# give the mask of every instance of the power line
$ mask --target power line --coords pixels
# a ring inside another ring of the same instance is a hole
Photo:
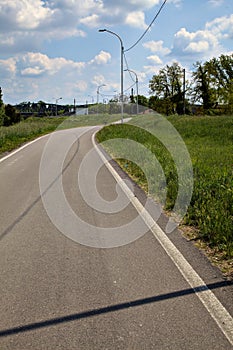
[[[125,52],[124,54],[124,58],[127,70],[130,76],[131,80],[135,83],[135,81],[133,77],[129,68],[129,67],[126,57]]]
[[[113,97],[117,95],[118,94],[106,94],[100,93],[98,94],[102,97]]]
[[[132,84],[131,86],[124,90],[124,93],[130,90],[134,87],[136,83]]]
[[[167,1],[168,0],[164,0],[164,1],[152,21],[149,25],[145,31],[139,38],[132,46],[125,50],[123,51],[125,52],[129,51],[135,47],[142,39],[146,34],[153,24],[159,15],[162,10],[164,6]]]
[[[129,69],[129,67],[126,57],[125,53],[123,51],[124,59],[127,70]]]

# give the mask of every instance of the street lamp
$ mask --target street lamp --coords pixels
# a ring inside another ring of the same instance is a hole
[[[98,86],[97,89],[97,115],[98,117],[98,112],[99,98],[99,91],[101,87],[106,86],[105,84],[102,84]]]
[[[56,117],[57,115],[57,104],[60,99],[62,99],[62,97],[58,98],[56,100]]]
[[[99,32],[107,32],[115,36],[120,40],[121,48],[121,90],[120,94],[121,106],[121,121],[123,124],[123,57],[124,51],[123,42],[120,36],[114,32],[111,31],[106,29],[99,29]]]
[[[137,94],[136,103],[136,113],[137,115],[139,111],[138,110],[138,77],[136,73],[137,72],[132,71],[134,70],[127,69],[124,71],[128,71],[134,74],[136,78],[136,96]]]
[[[99,85],[97,88],[97,105],[99,102],[99,91],[101,87],[106,86],[105,84],[101,84],[103,85]]]
[[[93,105],[94,101],[94,97],[91,95],[89,95],[87,96],[91,98],[91,102]]]

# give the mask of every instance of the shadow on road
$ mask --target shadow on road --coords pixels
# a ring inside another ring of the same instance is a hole
[[[173,292],[156,296],[145,298],[123,303],[118,304],[90,310],[61,317],[51,319],[39,322],[32,323],[24,325],[3,330],[0,331],[0,337],[3,337],[13,335],[52,326],[75,321],[80,320],[86,318],[92,317],[128,309],[157,302],[179,297],[190,295],[196,293],[200,293],[207,290],[212,290],[223,287],[230,287],[233,283],[228,281],[222,281],[206,285],[202,285],[192,290],[192,288]]]

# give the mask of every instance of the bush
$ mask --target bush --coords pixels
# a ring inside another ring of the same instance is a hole
[[[0,126],[3,126],[4,124],[5,114],[5,110],[3,105],[1,106],[0,107]]]
[[[5,106],[5,115],[3,119],[3,126],[9,126],[17,123],[20,122],[20,115],[12,105],[8,104],[6,105]]]

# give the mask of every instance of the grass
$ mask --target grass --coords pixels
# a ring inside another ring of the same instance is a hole
[[[233,148],[233,117],[228,116],[214,117],[206,117],[174,116],[167,118],[176,129],[182,137],[188,149],[192,161],[194,185],[191,201],[186,214],[183,220],[184,224],[195,227],[195,238],[204,242],[213,250],[220,252],[222,258],[229,259],[233,257]],[[164,208],[171,210],[174,206],[178,190],[176,165],[173,158],[164,145],[153,135],[146,130],[155,131],[158,127],[156,115],[135,117],[132,124],[137,126],[127,125],[115,125],[107,126],[98,133],[98,141],[102,142],[106,140],[115,138],[130,139],[134,140],[142,144],[154,153],[162,167],[166,178],[166,194],[160,180],[160,188],[158,194],[158,185],[149,190],[145,171],[151,164],[144,164],[142,168],[135,163],[121,158],[119,161],[121,165],[138,183],[158,200],[165,195]],[[117,156],[118,152],[110,144],[109,151]],[[172,139],[168,143],[173,148],[178,147]],[[186,185],[184,180],[183,186]],[[182,154],[180,158],[182,162]]]
[[[65,117],[54,117],[50,118],[46,117],[42,118],[35,117],[29,118],[17,124],[7,127],[0,127],[0,155],[10,151],[18,147],[24,143],[28,141],[32,140],[42,135],[52,132],[57,129],[64,129],[83,126],[100,125],[115,121],[120,119],[119,115],[110,116],[102,115],[79,115],[81,116]]]

